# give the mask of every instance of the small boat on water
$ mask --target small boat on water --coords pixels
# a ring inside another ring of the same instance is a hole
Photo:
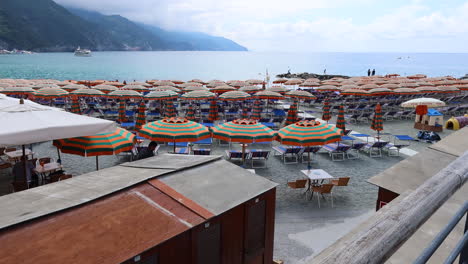
[[[91,50],[87,49],[82,49],[79,47],[75,50],[74,54],[75,56],[86,57],[90,57],[91,55]]]

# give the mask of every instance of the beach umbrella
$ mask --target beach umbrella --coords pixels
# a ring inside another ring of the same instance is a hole
[[[236,90],[237,89],[233,87],[228,85],[220,85],[222,86],[218,86],[209,90],[212,92],[217,93],[222,93]]]
[[[288,81],[284,82],[284,85],[298,85],[303,83],[303,80],[299,79],[289,79],[291,80],[286,80]]]
[[[273,84],[282,84],[288,81],[288,79],[280,78],[275,80],[274,79]]]
[[[358,89],[346,89],[340,92],[341,95],[345,95],[362,96],[368,96],[369,94],[370,93],[366,90]]]
[[[358,86],[354,84],[345,84],[347,85],[343,85],[339,88],[341,88],[341,92],[342,91],[350,89],[359,89],[359,86]]]
[[[35,97],[47,99],[59,98],[68,96],[69,94],[68,92],[60,88],[55,88],[45,87],[47,88],[42,88],[34,92],[33,94]]]
[[[445,102],[442,101],[437,99],[431,98],[416,98],[418,99],[413,99],[402,103],[401,106],[401,107],[408,108],[415,108],[420,105],[426,105],[426,106],[431,108],[436,107],[441,107],[446,105]]]
[[[342,129],[344,131],[345,131],[346,121],[345,122],[344,110],[344,106],[341,104],[339,107],[339,109],[336,123],[336,127]]]
[[[174,142],[174,153],[175,151],[175,142],[194,142],[205,139],[210,137],[210,133],[207,127],[195,122],[188,120],[184,118],[176,117],[171,118],[165,118],[161,120],[156,121],[145,124],[139,132],[141,136],[146,138],[152,141],[165,142]]]
[[[392,91],[396,94],[404,95],[413,94],[420,94],[421,92],[419,90],[410,88],[397,88]]]
[[[317,91],[321,91],[319,92],[326,91],[340,91],[340,88],[336,87],[338,86],[330,85],[322,85],[322,86],[314,88]]]
[[[66,85],[61,88],[69,92],[80,89],[85,89],[90,88],[84,85],[78,84],[68,84]]]
[[[282,95],[289,91],[288,89],[282,86],[273,86],[265,90],[266,91],[276,92],[282,94]]]
[[[188,86],[184,88],[183,89],[184,92],[197,91],[209,91],[211,90],[205,87],[199,86]]]
[[[297,104],[296,100],[295,102],[294,100],[293,104],[291,104],[287,114],[286,123],[284,124],[288,125],[292,124],[298,121]]]
[[[146,82],[141,82],[133,81],[135,82],[131,82],[126,85],[137,85],[147,87],[151,87],[152,85]]]
[[[213,137],[222,140],[232,142],[237,142],[242,143],[242,150],[243,164],[245,160],[245,143],[266,142],[272,142],[276,133],[271,129],[260,123],[254,120],[246,119],[238,119],[233,121],[220,124],[212,128],[212,133]]]
[[[240,88],[241,87],[247,86],[248,84],[248,83],[243,81],[237,80],[233,81],[229,81],[228,84],[234,87]]]
[[[137,117],[135,127],[137,131],[141,129],[141,128],[146,122],[146,115],[145,117],[146,106],[145,102],[142,100],[140,103],[137,114]]]
[[[318,122],[320,121],[311,121],[303,120],[305,121],[300,121],[282,128],[277,132],[276,140],[283,144],[288,145],[299,146],[303,147],[312,146],[318,146],[340,141],[343,131],[335,126]],[[308,152],[308,168],[311,169],[310,162],[310,152]]]
[[[124,99],[120,99],[119,106],[119,116],[118,120],[121,124],[122,123],[126,121],[126,112],[125,101]]]
[[[380,138],[380,131],[384,130],[383,129],[383,121],[382,116],[380,103],[378,103],[375,108],[375,110],[370,129],[377,131],[378,135],[377,136],[378,141]]]
[[[304,81],[301,85],[300,83],[299,87],[316,87],[320,86],[320,83],[311,81],[307,81],[308,80]]]
[[[254,86],[250,85],[252,86],[246,86],[239,88],[239,91],[241,91],[251,94],[264,90],[260,87],[258,86]]]
[[[202,83],[192,82],[186,82],[188,83],[184,83],[177,86],[181,88],[192,87],[203,87],[203,84]]]
[[[100,84],[102,85],[97,85],[93,87],[95,89],[101,91],[106,94],[110,93],[110,92],[118,90],[119,89],[115,86],[106,84]]]
[[[142,94],[134,90],[115,90],[117,91],[113,91],[106,95],[110,98],[125,99],[140,99],[142,98]]]
[[[213,93],[208,91],[192,91],[187,93],[186,93],[181,96],[181,99],[186,100],[205,100],[214,99],[216,96],[217,95]]]
[[[212,100],[210,104],[209,114],[207,119],[213,122],[219,119],[218,106],[216,102],[216,100]]]
[[[87,88],[81,89],[75,90],[71,92],[70,91],[70,95],[75,95],[81,97],[101,97],[107,95],[101,91],[96,89]]]
[[[250,84],[253,85],[258,85],[263,84],[264,81],[263,80],[255,79],[248,79],[250,80],[246,80],[245,82]]]
[[[179,95],[175,92],[174,92],[167,90],[165,91],[152,91],[145,95],[144,98],[146,100],[170,100],[177,99]]]
[[[376,96],[380,96],[393,94],[395,93],[391,90],[387,88],[373,88],[375,89],[371,89],[367,92],[369,92],[369,95]]]
[[[360,85],[360,89],[369,90],[379,88],[379,86],[378,85],[374,83],[369,83],[371,84],[365,84],[361,86]]]
[[[158,81],[153,84],[155,86],[175,86],[175,83],[172,82],[168,80],[160,80],[162,81]]]
[[[418,91],[421,93],[438,93],[439,91],[439,89],[435,87],[431,86],[421,86],[414,89]]]
[[[200,79],[193,79],[188,82],[197,83],[203,84],[204,82]]]
[[[189,105],[189,107],[187,111],[187,113],[185,117],[187,120],[191,120],[191,121],[195,120],[195,112],[192,105]]]
[[[174,103],[172,101],[168,101],[165,103],[165,107],[164,116],[169,118],[178,116],[177,115],[176,110]]]
[[[290,91],[285,94],[286,97],[297,98],[295,99],[313,100],[317,98],[309,92],[301,90],[296,90],[294,91]]]
[[[255,92],[255,97],[259,99],[275,100],[279,100],[284,98],[284,96],[277,92],[275,92],[268,90],[263,90],[265,91],[260,91],[256,93]]]
[[[112,132],[103,133],[90,136],[86,136],[62,139],[54,140],[53,145],[59,149],[63,153],[79,155],[85,157],[96,156],[96,170],[99,170],[98,156],[105,155],[115,155],[124,151],[129,151],[133,148],[135,141],[135,135],[127,130],[120,128],[114,128],[116,129]]]
[[[178,88],[171,86],[158,86],[148,89],[151,91],[169,91],[179,93],[181,93],[181,90]]]
[[[124,85],[123,83],[116,81],[108,81],[106,82],[105,82],[101,85],[108,85],[118,87],[123,87]],[[95,85],[98,86],[100,85]]]
[[[322,120],[327,121],[327,124],[328,122],[331,118],[330,108],[330,104],[328,100],[325,100],[323,108]]]
[[[206,87],[212,88],[223,85],[226,85],[226,83],[222,81],[218,80],[213,80],[215,81],[210,81],[210,82],[206,84]]]
[[[145,86],[138,84],[129,84],[124,86],[120,89],[125,90],[131,90],[136,91],[141,93],[148,92],[149,90],[149,88]]]
[[[32,94],[36,91],[33,88],[29,87],[20,87],[12,86],[10,87],[4,87],[3,90],[0,90],[0,94],[1,93],[9,95],[19,95],[23,96],[24,95]]]
[[[73,96],[72,99],[71,112],[77,114],[81,114],[81,111],[79,102],[79,98],[75,96]]]
[[[261,106],[261,102],[260,100],[256,100],[254,104],[253,110],[251,115],[251,119],[256,120],[260,120],[261,118],[261,114],[262,110]]]
[[[458,86],[459,89],[463,91],[468,91],[468,84],[462,84]]]
[[[251,96],[251,95],[245,92],[241,91],[231,91],[223,93],[219,97],[220,99],[226,101],[242,101],[250,98]]]
[[[454,86],[438,86],[436,87],[439,91],[439,93],[457,93],[461,92],[460,89]]]

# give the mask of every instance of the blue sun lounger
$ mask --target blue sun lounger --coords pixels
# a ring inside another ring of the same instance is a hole
[[[400,155],[400,151],[401,149],[409,146],[410,145],[409,143],[397,142],[396,141],[396,140],[401,141],[407,141],[405,142],[416,140],[410,136],[406,135],[394,135],[395,138],[394,143],[390,143],[385,146],[385,147],[387,150],[388,156],[398,156]]]
[[[345,155],[351,148],[351,146],[341,143],[340,144],[332,143],[330,144],[324,145],[322,148],[326,150],[329,154],[333,162],[334,161],[344,161],[345,157]]]
[[[363,148],[366,149],[368,152],[370,157],[382,157],[382,149],[390,142],[384,141],[376,141],[373,143],[369,143]]]
[[[291,164],[298,163],[298,159],[299,153],[300,152],[302,148],[300,147],[290,146],[292,147],[280,146],[276,146],[272,148],[275,152],[274,156],[281,156],[282,161],[283,159],[284,164]],[[288,162],[287,159],[288,157],[293,158],[293,161]]]

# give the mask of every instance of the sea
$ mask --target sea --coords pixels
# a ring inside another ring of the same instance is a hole
[[[464,53],[327,53],[265,52],[223,52],[179,51],[169,52],[93,52],[92,57],[77,57],[72,53],[42,53],[18,55],[0,55],[0,78],[10,78],[41,79],[46,78],[62,80],[92,80],[97,79],[127,81],[143,81],[153,79],[176,79],[186,81],[196,78],[207,81],[215,79],[230,80],[264,79],[267,72],[272,80],[276,74],[289,72],[294,73],[309,72],[323,74],[326,69],[326,74],[335,74],[351,76],[358,76],[367,75],[367,69],[375,69],[377,75],[383,75],[393,73],[403,76],[415,74],[425,74],[429,76],[448,76],[461,77],[468,73],[468,54]]]

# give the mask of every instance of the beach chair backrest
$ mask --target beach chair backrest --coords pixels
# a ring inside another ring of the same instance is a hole
[[[231,159],[232,158],[242,158],[242,153],[240,152],[230,152]]]
[[[350,146],[346,145],[339,145],[338,147],[337,145],[336,151],[339,152],[345,152],[349,150],[350,148]]]
[[[378,148],[382,148],[386,146],[389,142],[383,141],[377,141],[379,142],[375,142],[373,145],[373,147]]]
[[[350,179],[350,177],[340,177],[338,181],[338,186],[347,186]]]
[[[288,148],[286,152],[286,153],[297,154],[301,151],[302,148],[296,147],[291,147],[293,148]]]
[[[332,184],[323,184],[320,189],[320,193],[324,194],[329,193],[331,193],[331,191],[334,185]]]
[[[357,150],[359,150],[366,146],[368,144],[361,142],[363,143],[355,143],[353,144],[352,149]]]

